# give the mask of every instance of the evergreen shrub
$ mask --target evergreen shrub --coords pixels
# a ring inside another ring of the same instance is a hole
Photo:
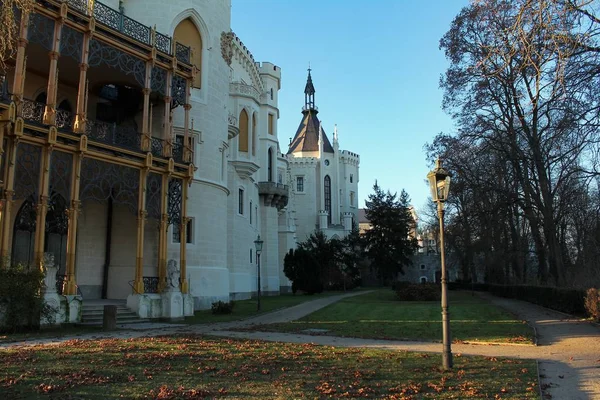
[[[394,286],[395,288],[397,299],[403,301],[438,301],[441,297],[441,286],[433,283],[419,283],[397,282]]]
[[[54,310],[44,302],[43,295],[44,275],[39,269],[26,267],[22,265],[6,265],[0,267],[0,331],[11,333],[39,329],[41,317],[53,324]]]
[[[217,301],[217,302],[212,303],[211,308],[212,314],[228,314],[232,313],[234,306],[234,301],[225,302],[221,301]]]

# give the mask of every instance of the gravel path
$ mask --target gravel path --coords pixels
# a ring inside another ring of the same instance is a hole
[[[587,400],[600,399],[600,326],[528,303],[515,300],[499,298],[486,294],[479,294],[493,303],[515,314],[521,319],[528,321],[537,330],[538,346],[452,344],[453,353],[499,357],[538,359],[540,367],[540,378],[545,399],[576,400]],[[442,347],[440,343],[359,339],[269,332],[243,331],[235,331],[235,329],[274,323],[293,321],[344,298],[367,293],[368,292],[356,292],[347,294],[318,299],[246,320],[202,325],[156,324],[151,323],[122,326],[127,329],[104,334],[84,335],[69,338],[51,339],[5,344],[0,345],[0,349],[8,347],[39,344],[50,345],[71,339],[91,339],[101,337],[125,338],[182,333],[208,334],[217,336],[300,343],[311,343],[335,346],[360,347],[374,347],[386,349],[431,352],[441,353]],[[450,296],[450,313],[452,304]]]

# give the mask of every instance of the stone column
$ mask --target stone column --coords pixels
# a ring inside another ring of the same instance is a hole
[[[66,268],[66,276],[63,288],[63,295],[77,295],[77,288],[75,276],[76,244],[78,216],[80,211],[80,204],[79,195],[80,187],[81,167],[83,154],[79,153],[74,153],[73,158],[73,167],[71,181],[71,206],[68,211],[67,253]]]
[[[12,217],[12,209],[14,201],[14,184],[16,164],[16,157],[18,142],[17,138],[13,137],[8,137],[7,140],[6,158],[5,162],[4,193],[2,219],[2,232],[0,244],[0,260],[2,263],[10,261],[8,259],[10,253],[10,240],[12,232],[11,215]],[[19,122],[15,126],[16,129],[19,123]]]
[[[58,64],[60,45],[60,41],[63,24],[63,19],[61,18],[55,22],[54,29],[54,36],[52,49],[49,54],[50,60],[49,74],[48,79],[47,96],[43,120],[45,125],[54,125],[56,118],[58,79]]]
[[[145,86],[143,89],[144,100],[143,105],[142,127],[141,138],[141,147],[142,151],[151,151],[151,140],[152,132],[149,131],[149,121],[150,115],[149,111],[150,105],[151,83],[151,73],[153,66],[151,61],[146,61],[146,67]]]
[[[159,289],[159,293],[164,291],[166,283],[166,266],[167,248],[168,212],[167,206],[168,204],[168,192],[169,174],[162,174],[161,197],[161,215],[159,231],[158,261]]]
[[[13,99],[18,104],[22,103],[25,74],[25,53],[28,42],[27,37],[28,33],[29,17],[30,17],[29,13],[23,12],[21,14],[21,19],[19,29],[19,36],[17,44],[17,52],[15,66],[15,71],[13,83]]]
[[[182,179],[182,193],[181,214],[180,237],[180,242],[181,284],[181,291],[184,295],[188,293],[188,289],[186,261],[187,229],[187,224],[189,219],[187,216],[187,203],[189,180],[187,179]]]
[[[50,174],[52,147],[51,145],[42,146],[39,181],[38,185],[39,195],[38,202],[36,208],[36,226],[34,244],[34,261],[36,266],[39,266],[43,260],[45,239],[45,226],[48,207]],[[50,130],[54,130],[57,128],[51,127]]]
[[[137,234],[137,239],[136,262],[134,286],[134,291],[138,294],[144,294],[143,273],[143,258],[145,222],[147,214],[146,207],[146,189],[148,172],[148,168],[144,168],[140,170],[139,182],[138,203]],[[151,163],[151,154],[149,158]]]
[[[90,40],[92,38],[95,27],[94,19],[92,18],[88,27],[88,31],[83,35],[82,55],[80,67],[76,115],[73,128],[75,133],[84,133],[86,128],[88,93],[87,71],[89,67],[88,61]]]

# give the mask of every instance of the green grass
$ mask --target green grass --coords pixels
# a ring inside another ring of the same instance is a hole
[[[538,399],[535,361],[455,356],[454,370],[446,372],[440,371],[441,357],[433,354],[350,348],[338,348],[308,344],[292,344],[220,339],[191,335],[187,336],[130,339],[74,340],[55,346],[22,348],[0,351],[0,390],[3,398],[19,399],[56,398],[112,399],[116,398],[139,399],[193,399],[226,397],[240,399],[277,399],[341,397],[357,398],[362,397],[396,399],[454,399],[458,398],[481,399]]]
[[[288,332],[301,332],[307,329],[327,329],[327,335],[351,337],[405,340],[422,340],[441,341],[442,331],[440,302],[412,302],[396,300],[395,292],[389,289],[385,289],[366,294],[348,298],[324,308],[299,320],[288,323],[266,325],[250,328],[256,330]],[[531,344],[533,340],[533,330],[527,324],[478,296],[473,297],[470,292],[459,292],[451,291],[449,295],[450,326],[453,341],[490,342]]]
[[[233,310],[232,314],[212,314],[211,310],[206,310],[196,311],[193,317],[188,317],[181,323],[190,324],[198,324],[233,321],[245,319],[283,308],[291,307],[305,302],[331,296],[345,294],[342,292],[326,292],[319,294],[312,295],[296,294],[284,294],[276,296],[265,296],[261,297],[261,311],[257,312],[257,300],[253,299],[236,301]]]
[[[63,338],[69,336],[78,336],[86,334],[101,333],[103,332],[102,327],[67,325],[55,326],[46,328],[36,331],[17,333],[0,333],[0,344],[24,341],[48,339],[54,339]]]

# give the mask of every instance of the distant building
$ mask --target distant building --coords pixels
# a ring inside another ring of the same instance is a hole
[[[358,189],[360,156],[353,152],[339,149],[337,126],[334,128],[333,143],[331,143],[317,115],[319,111],[315,103],[315,90],[309,68],[305,92],[305,104],[302,110],[302,119],[296,133],[289,146],[286,158],[288,162],[290,185],[290,202],[288,209],[295,210],[296,232],[298,242],[303,242],[316,228],[322,231],[330,238],[342,238],[350,232],[358,217]]]

